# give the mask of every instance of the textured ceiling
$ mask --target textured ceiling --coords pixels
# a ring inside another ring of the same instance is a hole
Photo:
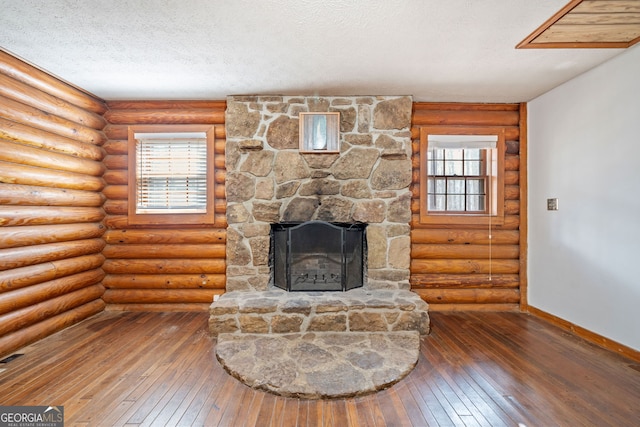
[[[0,47],[37,66],[104,99],[223,99],[228,95],[248,94],[317,95],[411,95],[418,101],[485,102],[516,102],[527,101],[621,53],[622,49],[515,49],[516,45],[566,4],[567,0],[367,0],[109,0],[0,0]]]

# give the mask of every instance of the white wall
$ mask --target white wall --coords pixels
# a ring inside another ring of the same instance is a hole
[[[535,99],[528,104],[529,192],[529,223],[528,296],[530,305],[635,349],[640,349],[640,44],[605,63]],[[555,197],[559,199],[559,211],[546,211],[546,199]]]

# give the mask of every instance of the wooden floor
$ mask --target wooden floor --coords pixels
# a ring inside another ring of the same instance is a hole
[[[136,425],[179,426],[569,426],[640,426],[640,368],[630,360],[588,344],[528,315],[515,313],[432,313],[432,334],[422,340],[421,354],[417,367],[403,380],[391,388],[366,397],[328,401],[311,401],[283,398],[250,389],[226,374],[214,357],[214,344],[207,334],[207,315],[203,313],[137,313],[105,312],[19,351],[24,355],[0,367],[0,405],[64,405],[65,426],[132,426]]]

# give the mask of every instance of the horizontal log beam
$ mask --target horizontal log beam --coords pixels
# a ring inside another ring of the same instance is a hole
[[[52,152],[59,152],[83,158],[101,161],[105,157],[106,153],[102,147],[91,144],[78,141],[32,127],[27,124],[23,124],[4,119],[0,117],[0,137],[7,140],[16,141],[22,144],[34,147],[47,149]]]
[[[123,110],[138,109],[147,110],[152,109],[163,110],[167,110],[202,109],[209,109],[222,111],[226,111],[226,100],[117,100],[113,101],[108,101],[107,105],[110,109],[117,110]]]
[[[488,304],[484,303],[464,304],[454,304],[432,303],[429,306],[429,312],[468,312],[472,311],[491,312],[520,312],[520,305],[516,303],[504,304]]]
[[[411,244],[411,259],[495,259],[517,259],[519,256],[519,245],[500,245],[496,244],[490,245],[468,244]]]
[[[520,103],[468,103],[446,102],[414,102],[413,107],[416,111],[420,110],[453,111],[466,111],[470,110],[479,111],[519,111]]]
[[[412,120],[412,125],[415,126],[510,126],[519,126],[519,111],[500,111],[454,110],[425,110],[417,109],[413,111]]]
[[[4,227],[0,228],[0,249],[24,246],[28,246],[67,241],[97,238],[102,236],[106,229],[102,224],[96,223],[79,223],[77,224],[43,225],[35,226],[11,227]]]
[[[128,157],[125,153],[125,155],[108,155],[104,158],[103,162],[108,170],[128,170]]]
[[[100,298],[106,289],[101,285],[97,284],[76,291],[17,310],[8,313],[4,315],[0,316],[0,336],[17,331],[49,318]]]
[[[504,196],[505,200],[519,200],[520,196],[520,189],[519,185],[505,185],[504,188]]]
[[[0,355],[5,355],[74,324],[104,310],[106,304],[101,300],[95,300],[81,306],[65,312],[28,327],[7,335],[0,337]]]
[[[412,289],[439,288],[515,288],[519,287],[520,282],[518,274],[494,274],[490,276],[487,274],[412,274],[410,278]]]
[[[520,211],[520,201],[518,200],[505,200],[505,204],[504,213],[506,215],[519,215]]]
[[[0,95],[14,100],[38,109],[93,129],[102,129],[106,126],[107,122],[102,116],[85,109],[79,107],[38,89],[0,73]]]
[[[505,259],[494,260],[478,259],[461,260],[459,259],[412,259],[410,266],[411,274],[435,273],[444,274],[469,274],[473,273],[488,274],[515,274],[519,273],[519,260]]]
[[[6,313],[39,303],[80,289],[94,285],[100,282],[105,274],[101,269],[95,269],[60,278],[39,284],[6,292],[0,293],[0,314]]]
[[[519,171],[520,165],[520,160],[519,155],[515,155],[507,154],[505,156],[505,171]]]
[[[101,145],[108,139],[102,131],[87,127],[63,118],[46,113],[34,108],[12,100],[0,95],[0,117],[20,123],[28,124],[33,127],[68,138],[82,142],[97,145]]]
[[[520,175],[519,171],[505,171],[504,174],[504,184],[507,185],[517,185],[519,186]]]
[[[495,230],[518,230],[520,223],[519,215],[505,215],[503,223],[499,225],[492,224],[492,228]],[[437,229],[450,228],[452,225],[442,224],[421,224],[419,216],[415,211],[411,220],[411,226],[413,230],[424,229]],[[478,225],[456,224],[455,228],[460,230],[467,229],[478,229]]]
[[[0,226],[32,225],[55,224],[62,224],[88,222],[100,222],[106,216],[102,208],[84,207],[66,207],[44,206],[4,206],[0,205]]]
[[[135,304],[131,303],[119,304],[110,304],[104,309],[108,311],[157,312],[208,312],[211,304],[209,301],[204,303],[171,303],[167,304],[163,303],[151,304]]]
[[[89,270],[93,270],[101,267],[105,259],[102,254],[92,254],[73,258],[69,258],[35,265],[3,271],[0,271],[0,293],[14,290],[25,287],[42,283]]]
[[[106,288],[113,289],[225,289],[226,283],[226,274],[109,274],[104,278],[102,283]]]
[[[160,290],[134,290],[112,289],[107,289],[102,297],[106,304],[140,304],[169,303],[207,303],[211,304],[213,301],[214,291],[207,289],[200,289],[180,290],[176,289]]]
[[[415,291],[429,304],[515,304],[520,302],[520,293],[518,289],[498,289],[493,288],[489,289],[419,289]]]
[[[226,274],[226,264],[225,260],[217,259],[173,259],[169,260],[163,259],[156,260],[140,259],[112,260],[108,259],[104,262],[102,269],[108,274]]]
[[[124,185],[128,184],[128,170],[108,170],[104,173],[103,178],[106,184],[111,185]]]
[[[102,193],[107,199],[112,200],[128,200],[128,185],[107,185],[102,191]]]
[[[32,166],[26,166],[8,162],[0,161],[0,182],[12,184],[41,186],[59,188],[65,188],[77,190],[100,191],[106,185],[101,177],[72,172],[48,169]]]
[[[206,226],[198,225],[189,226],[181,225],[169,225],[162,227],[168,230],[183,229],[200,229],[214,227],[218,229],[226,229],[227,225],[226,215],[224,211],[215,212],[214,224],[207,224]],[[143,225],[130,225],[128,222],[128,217],[125,215],[109,215],[104,218],[103,223],[107,228],[114,229],[140,229],[146,227]]]
[[[225,111],[219,109],[197,108],[175,110],[143,109],[115,109],[111,108],[103,115],[107,121],[112,124],[211,124],[221,124],[225,122]]]
[[[226,246],[223,244],[164,244],[160,245],[154,244],[121,244],[119,245],[107,245],[103,250],[103,255],[108,259],[165,259],[188,258],[207,258],[212,259],[216,258],[223,259],[226,257]]]
[[[413,229],[411,232],[411,244],[489,244],[490,240],[494,244],[506,244],[517,245],[519,242],[519,230],[492,230],[490,234],[489,229],[461,230],[463,229]],[[492,238],[488,239],[491,234]]]
[[[108,155],[124,155],[128,154],[128,139],[114,139],[108,134],[107,135],[110,139],[107,141],[105,143],[102,147]],[[127,138],[128,134],[128,126],[121,126],[125,138]],[[112,128],[108,128],[107,131],[108,132]]]
[[[70,241],[4,249],[0,249],[0,271],[53,261],[101,252],[105,246],[105,241],[99,238]]]
[[[226,230],[222,229],[209,229],[166,230],[162,229],[140,229],[118,230],[108,230],[103,237],[108,244],[141,244],[139,243],[154,244],[180,243],[189,244],[208,244],[213,243],[224,244],[226,241]]]
[[[80,207],[99,207],[105,202],[105,197],[100,193],[92,191],[65,189],[37,186],[0,183],[0,205],[37,206],[57,206]]]
[[[6,75],[65,101],[98,114],[104,114],[107,110],[107,106],[105,102],[58,79],[45,72],[38,69],[5,52],[0,51],[0,73]]]
[[[0,139],[0,160],[13,163],[71,172],[100,177],[106,171],[106,167],[102,162],[80,158],[61,153],[50,152],[40,149],[12,142],[4,139]]]
[[[128,205],[127,201],[117,200],[108,200],[104,203],[103,208],[107,215],[128,215]]]

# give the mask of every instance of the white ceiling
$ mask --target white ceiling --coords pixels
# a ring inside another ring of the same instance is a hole
[[[515,49],[516,45],[566,4],[568,0],[131,0],[0,0],[0,47],[79,87],[107,100],[124,99],[223,99],[230,95],[249,94],[316,95],[412,95],[416,101],[484,102],[526,102],[620,53],[621,49]]]

